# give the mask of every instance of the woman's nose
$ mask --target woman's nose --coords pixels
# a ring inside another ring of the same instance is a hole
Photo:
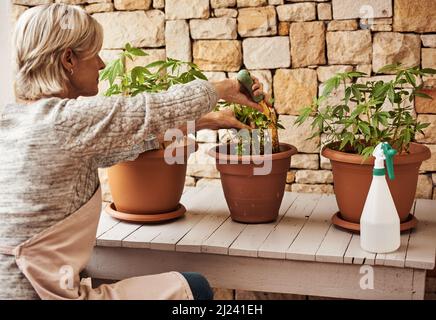
[[[100,65],[99,71],[100,70],[101,70],[105,68],[106,66],[106,65],[103,60],[102,60],[100,56],[98,56],[99,61]]]

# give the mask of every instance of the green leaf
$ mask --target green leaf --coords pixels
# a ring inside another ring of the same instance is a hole
[[[398,67],[401,65],[398,63],[394,63],[396,64],[390,64],[383,67],[376,72],[378,73],[390,73],[398,70]]]
[[[421,72],[425,74],[436,74],[436,69],[430,68],[423,68],[425,69],[421,69]]]
[[[148,56],[148,54],[144,51],[142,49],[136,48],[131,48],[127,50],[129,53],[135,56]]]
[[[358,88],[354,85],[352,85],[351,88],[351,90],[354,96],[358,102],[360,102],[362,97],[361,93]]]
[[[412,84],[413,87],[416,87],[416,84],[415,77],[408,72],[405,72],[405,76],[407,80],[410,84]]]
[[[369,136],[371,135],[371,131],[369,126],[368,124],[364,122],[360,122],[358,126],[361,131],[366,135]]]
[[[429,99],[433,99],[432,96],[426,94],[422,92],[415,92],[413,95],[424,98]]]

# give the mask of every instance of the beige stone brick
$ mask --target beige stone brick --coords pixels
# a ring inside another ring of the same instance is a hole
[[[184,20],[178,20],[174,21],[167,21],[166,24],[165,33],[166,51],[168,57],[188,62],[192,61],[191,43],[189,27],[188,23]]]
[[[279,118],[282,124],[286,129],[284,130],[279,130],[279,139],[281,142],[288,143],[295,146],[300,153],[318,153],[320,149],[320,138],[318,137],[308,140],[312,136],[313,132],[310,126],[311,119],[310,119],[300,126],[295,124],[296,116],[280,115]]]
[[[289,4],[281,5],[276,7],[277,12],[279,21],[307,21],[316,20],[316,4],[307,2],[308,3],[303,3]]]
[[[293,169],[308,169],[315,170],[319,169],[319,155],[317,154],[296,154],[291,157],[291,163],[290,167]]]
[[[202,19],[192,19],[189,23],[190,27],[190,31],[192,39],[225,39],[229,40],[237,38],[237,28],[236,19],[232,18],[223,17],[221,18],[210,18],[206,20]]]
[[[431,158],[423,162],[420,168],[421,171],[436,171],[436,145],[432,145],[428,144],[426,145],[430,150],[431,154]]]
[[[278,35],[281,36],[285,36],[289,35],[290,25],[290,23],[288,22],[279,22],[278,27]]]
[[[353,66],[347,65],[334,65],[332,66],[321,66],[317,68],[317,74],[319,82],[325,82],[336,74],[346,72],[353,71]]]
[[[434,0],[422,0],[418,1],[402,0],[394,0],[394,15],[393,30],[400,32],[436,32],[436,6]]]
[[[165,0],[153,0],[153,8],[158,9],[164,9],[165,7]]]
[[[353,31],[358,29],[358,25],[357,20],[333,20],[328,23],[327,30],[330,31]]]
[[[385,65],[397,62],[401,63],[403,66],[408,67],[415,66],[420,64],[421,54],[420,47],[421,49],[421,41],[419,35],[395,33],[389,32],[381,32],[375,34],[373,40],[373,71],[376,72]]]
[[[147,10],[151,7],[152,1],[153,0],[114,0],[114,5],[117,10]]]
[[[436,48],[422,48],[422,67],[425,68],[436,68]]]
[[[88,14],[91,14],[99,12],[109,12],[114,11],[114,5],[111,3],[95,3],[93,4],[92,4],[85,6],[85,9]]]
[[[332,18],[332,10],[331,3],[318,3],[317,6],[318,20],[331,20]]]
[[[266,36],[275,35],[277,34],[276,13],[275,9],[272,5],[267,7],[249,8],[244,8],[239,10],[238,21],[238,32],[241,37],[247,37]]]
[[[296,170],[291,170],[287,172],[286,183],[290,184],[294,182],[295,180]]]
[[[238,12],[236,9],[222,8],[217,8],[219,9],[214,9],[214,16],[217,17],[222,17],[235,18],[238,16]]]
[[[311,104],[312,100],[317,94],[317,74],[315,70],[308,69],[302,68],[304,69],[280,69],[276,71],[273,82],[274,84],[275,107],[280,114],[284,114],[299,115],[300,110],[304,107]]]
[[[267,5],[268,1],[266,0],[237,0],[237,7],[259,7]]]
[[[261,38],[248,38],[243,40],[244,64],[249,69],[265,69],[286,68],[291,65],[289,37],[263,37]]]
[[[370,17],[374,18],[387,17],[392,17],[392,0],[332,0],[333,14],[333,19],[348,19]]]
[[[426,175],[419,175],[418,178],[418,183],[415,197],[419,199],[430,199],[432,198],[433,186],[432,181],[430,176]]]
[[[323,22],[299,22],[291,24],[290,29],[291,54],[292,66],[294,68],[303,67],[311,65],[321,65],[326,63],[325,54],[325,26]]]
[[[104,32],[104,36],[103,49],[116,49],[123,48],[128,41],[133,47],[159,47],[165,45],[165,36],[164,32],[165,18],[163,12],[156,10],[150,10],[146,11],[132,11],[130,12],[124,11],[93,14],[93,17],[102,25]]]
[[[215,159],[208,155],[208,151],[216,145],[215,143],[200,143],[197,151],[189,157],[188,162],[187,171],[187,175],[197,177],[216,178],[217,180],[220,176],[216,168]]]
[[[217,8],[222,8],[235,7],[236,3],[236,0],[211,0],[210,3],[212,8],[216,9]]]
[[[327,32],[326,41],[327,39],[327,51],[329,64],[367,64],[371,63],[372,49],[372,42],[370,30],[359,30],[357,31],[349,31]]]
[[[421,38],[423,46],[426,47],[436,48],[436,34],[430,34],[428,35],[421,35]]]
[[[430,123],[430,125],[425,129],[424,130],[425,136],[424,136],[420,134],[417,135],[416,140],[421,143],[436,144],[436,115],[423,114],[419,114],[417,118],[418,122],[426,123]]]
[[[333,183],[333,175],[331,171],[327,170],[298,170],[296,173],[295,177],[295,181],[300,184],[328,184]]]
[[[196,19],[194,18],[203,19],[208,18],[210,14],[209,7],[209,0],[166,0],[165,10],[166,18],[167,20],[190,19]]]
[[[195,42],[194,41],[193,52],[194,61],[202,70],[209,71],[239,71],[242,63],[242,56],[241,43],[236,40],[200,40]]]
[[[432,97],[434,99],[429,99],[421,97],[416,97],[415,100],[415,104],[416,112],[419,113],[436,114],[436,88],[432,88],[434,89],[425,89],[420,91]]]
[[[46,4],[53,3],[53,0],[12,0],[12,3],[17,5],[30,6],[34,6]]]

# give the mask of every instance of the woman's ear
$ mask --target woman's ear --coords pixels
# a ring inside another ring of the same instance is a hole
[[[77,62],[77,60],[72,50],[73,49],[68,48],[66,49],[65,49],[61,56],[61,62],[67,73],[72,75],[74,72]]]

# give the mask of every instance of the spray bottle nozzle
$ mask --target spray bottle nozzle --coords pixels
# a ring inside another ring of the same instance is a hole
[[[390,143],[384,142],[382,144],[382,149],[385,156],[387,171],[388,171],[388,175],[390,179],[391,180],[395,179],[393,163],[393,158],[397,153],[398,152],[389,145],[389,144]]]

